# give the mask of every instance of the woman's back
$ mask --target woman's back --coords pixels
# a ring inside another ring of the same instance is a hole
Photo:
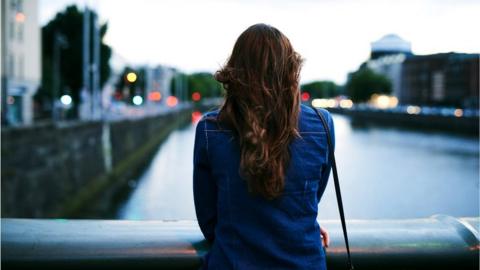
[[[330,169],[327,156],[328,150],[325,131],[320,120],[312,108],[301,104],[298,119],[299,138],[295,138],[288,146],[290,158],[285,175],[285,185],[281,195],[271,200],[249,191],[247,183],[241,176],[240,164],[241,154],[240,144],[233,130],[227,128],[218,121],[218,111],[207,113],[197,125],[194,154],[194,197],[199,225],[207,240],[213,243],[205,265],[209,269],[325,269],[325,254],[321,242],[319,226],[317,222],[317,206],[326,187]],[[333,138],[333,122],[329,113],[324,110],[320,110],[328,121]]]

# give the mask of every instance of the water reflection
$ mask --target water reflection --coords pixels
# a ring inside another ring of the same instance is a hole
[[[479,216],[479,144],[477,139],[437,133],[430,133],[400,130],[392,128],[352,128],[348,118],[335,115],[336,151],[340,180],[343,194],[345,211],[348,218],[405,218],[424,217],[439,213],[457,216]],[[193,156],[194,124],[172,133],[162,146],[145,172],[138,180],[138,184],[130,198],[120,210],[117,218],[124,219],[195,219],[192,189],[192,162]],[[319,217],[325,219],[338,218],[338,213],[332,179],[329,183],[319,207]]]
[[[192,124],[172,132],[167,139],[161,146],[143,175],[141,175],[131,196],[125,204],[120,209],[118,215],[118,219],[195,219],[195,213],[193,205],[192,174],[193,176],[193,148],[194,142],[195,126]]]

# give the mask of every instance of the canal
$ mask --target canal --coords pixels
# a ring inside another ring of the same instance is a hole
[[[479,138],[463,137],[449,134],[376,127],[353,127],[346,116],[334,115],[336,135],[336,153],[345,211],[347,218],[371,219],[382,218],[407,218],[426,217],[436,214],[445,214],[455,216],[479,216]],[[160,147],[146,170],[136,179],[130,180],[131,193],[129,197],[121,206],[117,214],[117,219],[147,220],[162,219],[162,220],[195,219],[192,188],[193,152],[195,125],[192,123],[171,133]],[[333,179],[331,177],[319,207],[319,217],[323,219],[335,219],[339,218],[334,191]]]

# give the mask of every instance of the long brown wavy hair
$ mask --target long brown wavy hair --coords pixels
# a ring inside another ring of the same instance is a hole
[[[279,196],[284,191],[286,169],[290,161],[289,144],[295,137],[299,136],[298,127],[298,118],[300,107],[299,74],[303,60],[293,48],[288,38],[277,29],[265,24],[255,24],[247,29],[240,35],[235,44],[231,55],[226,65],[215,74],[215,79],[221,83],[226,91],[225,99],[218,116],[219,121],[230,126],[239,138],[241,152],[240,173],[247,182],[249,191],[269,199],[273,199]]]

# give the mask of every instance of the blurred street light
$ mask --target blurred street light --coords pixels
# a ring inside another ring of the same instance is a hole
[[[342,101],[341,99],[339,104],[341,108],[345,108],[348,109],[353,107],[353,101],[349,99],[343,99]]]
[[[24,13],[20,12],[17,12],[15,16],[15,18],[16,22],[21,23],[23,23],[24,22],[26,17]]]
[[[142,104],[143,102],[143,98],[141,96],[137,95],[135,96],[134,96],[132,100],[134,104],[138,106]]]
[[[301,97],[302,101],[306,102],[307,101],[310,99],[310,94],[307,92],[303,92],[301,95]]]
[[[383,95],[373,94],[370,100],[370,103],[375,107],[381,109],[395,108],[398,104],[398,100],[396,97],[392,96]]]
[[[338,106],[338,102],[334,99],[313,99],[311,103],[313,105],[311,106],[322,108],[333,108]]]
[[[61,50],[70,47],[67,38],[61,33],[56,30],[54,34],[53,51],[53,74],[52,78],[53,80],[52,84],[53,88],[52,99],[52,119],[55,121],[59,120],[59,107],[57,106],[58,102],[58,95],[60,92],[60,79],[61,73],[60,75],[61,63]]]
[[[63,105],[67,106],[71,105],[72,101],[72,99],[70,95],[64,95],[62,96],[61,96],[60,100]]]
[[[196,123],[197,122],[201,119],[202,115],[203,114],[199,111],[195,111],[193,112],[192,113],[192,123]]]
[[[455,109],[454,111],[454,115],[457,117],[462,117],[463,115],[463,110],[461,109]]]
[[[410,105],[412,106],[408,106],[407,109],[407,113],[410,114],[420,114],[421,110],[422,109],[418,106],[416,106]]]
[[[134,83],[137,79],[137,75],[133,72],[129,72],[126,76],[127,81],[131,83]]]
[[[195,101],[199,101],[201,98],[201,94],[198,92],[194,92],[192,95],[192,100]]]
[[[161,99],[161,93],[157,91],[153,91],[155,92],[150,92],[148,96],[148,99],[152,101],[160,101]]]
[[[178,99],[174,96],[169,96],[166,101],[167,105],[167,106],[172,107],[176,106],[178,102]]]

